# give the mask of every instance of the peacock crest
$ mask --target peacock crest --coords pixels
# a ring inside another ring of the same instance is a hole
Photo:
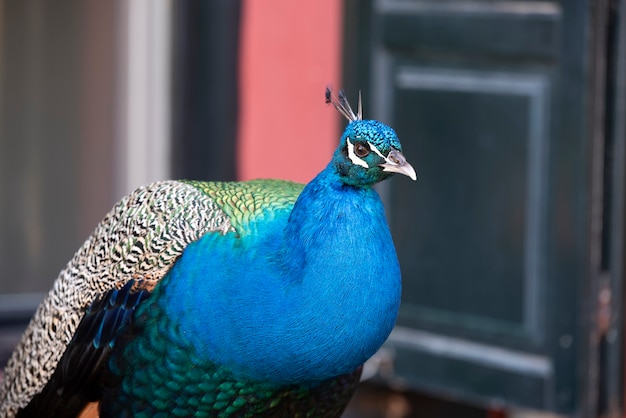
[[[359,90],[358,106],[356,115],[350,105],[343,89],[339,89],[338,96],[333,97],[330,87],[327,87],[325,92],[326,102],[328,104],[332,104],[347,120],[351,122],[353,121],[362,120],[362,106],[361,93]]]

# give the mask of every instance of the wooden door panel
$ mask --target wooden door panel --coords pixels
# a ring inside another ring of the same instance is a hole
[[[569,414],[590,409],[593,402],[582,393],[594,383],[590,369],[589,335],[595,324],[588,320],[596,302],[590,293],[589,226],[591,143],[588,121],[590,47],[584,32],[590,27],[589,10],[582,2],[536,1],[465,1],[373,0],[367,13],[360,2],[353,9],[370,23],[359,21],[349,39],[362,40],[347,56],[360,57],[362,65],[349,64],[356,80],[369,80],[370,86],[365,104],[368,116],[387,122],[397,130],[408,160],[417,168],[418,183],[396,180],[381,188],[403,272],[403,301],[397,325],[381,355],[386,366],[379,370],[380,379],[442,396],[468,400],[474,403],[515,405]]]

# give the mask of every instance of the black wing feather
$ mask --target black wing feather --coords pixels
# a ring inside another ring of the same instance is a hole
[[[119,289],[112,289],[93,302],[84,315],[53,374],[41,393],[35,396],[26,407],[18,412],[17,417],[37,417],[48,416],[70,417],[77,416],[88,403],[99,399],[101,386],[106,370],[106,363],[111,352],[116,347],[116,340],[122,330],[129,326],[132,321],[133,313],[139,304],[151,294],[145,289],[136,289],[137,281],[131,280]]]

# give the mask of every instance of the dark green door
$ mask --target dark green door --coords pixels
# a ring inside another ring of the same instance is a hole
[[[622,259],[607,255],[621,253],[624,212],[611,213],[623,200],[623,131],[608,115],[615,114],[615,95],[607,94],[609,84],[623,78],[617,70],[624,57],[623,24],[619,24],[618,12],[624,16],[624,2],[542,1],[410,1],[374,0],[367,8],[363,2],[347,2],[346,82],[351,90],[365,89],[366,117],[381,119],[397,129],[409,161],[417,168],[418,183],[397,180],[381,192],[386,202],[403,272],[404,290],[400,319],[384,350],[392,366],[380,370],[379,379],[430,393],[487,405],[516,406],[590,416],[601,410],[620,408],[622,326],[619,316]],[[598,296],[614,296],[605,306],[599,306]],[[604,321],[598,314],[602,307],[608,312]]]

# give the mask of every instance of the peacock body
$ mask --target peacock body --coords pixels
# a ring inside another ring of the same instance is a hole
[[[398,172],[415,179],[415,172],[401,154],[401,146],[394,131],[378,121],[362,120],[360,108],[355,116],[342,95],[332,102],[350,121],[328,166],[306,186],[276,179],[231,183],[180,181],[159,182],[139,189],[117,204],[63,270],[33,318],[7,366],[0,391],[0,416],[77,416],[88,402],[99,402],[100,417],[161,416],[290,416],[339,417],[359,382],[361,365],[380,348],[394,325],[400,302],[400,269],[380,198],[372,186]]]

